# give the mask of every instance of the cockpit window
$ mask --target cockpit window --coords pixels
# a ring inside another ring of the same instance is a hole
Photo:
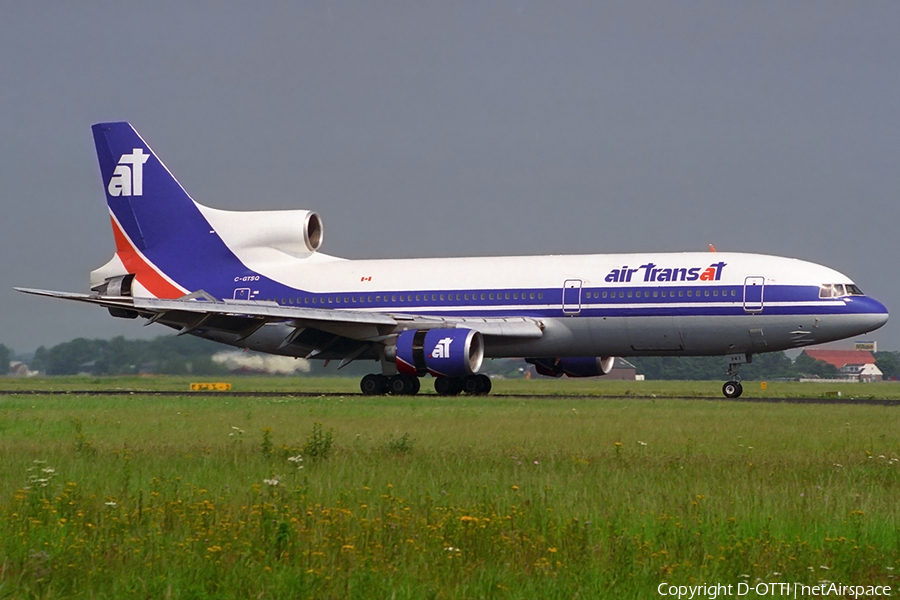
[[[819,298],[835,298],[850,295],[856,295],[860,296],[864,295],[860,289],[854,284],[824,284],[820,286],[819,294]]]

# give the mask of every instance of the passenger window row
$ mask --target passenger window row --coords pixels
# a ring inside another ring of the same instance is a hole
[[[268,299],[283,305],[368,304],[382,305],[386,303],[397,304],[401,303],[449,301],[466,302],[512,300],[543,300],[543,292],[508,291],[504,292],[405,294],[349,295],[317,295],[302,297],[287,297]],[[632,290],[594,291],[585,291],[586,299],[667,298],[720,297],[720,291],[717,287],[711,290],[677,289]],[[721,297],[737,297],[737,289],[721,289]],[[861,295],[856,286],[845,286],[853,289]],[[823,286],[819,297],[831,297],[822,295]]]
[[[627,290],[595,292],[588,291],[586,295],[588,299],[627,298],[659,298],[676,297],[676,290],[664,290],[655,289],[653,290]],[[702,290],[686,289],[688,290],[681,289],[677,290],[677,297],[720,297],[720,291],[717,287],[711,290],[707,289]],[[721,290],[721,297],[737,297],[737,289],[727,290]]]

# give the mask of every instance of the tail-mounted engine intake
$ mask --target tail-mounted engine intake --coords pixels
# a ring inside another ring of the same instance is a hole
[[[323,236],[323,223],[321,217],[315,212],[303,210],[244,211],[229,211],[197,206],[215,231],[236,255],[254,257],[259,249],[273,249],[298,258],[305,258],[316,252],[322,246]]]
[[[570,357],[561,359],[543,358],[527,358],[526,361],[534,366],[538,374],[557,378],[563,375],[570,377],[594,377],[608,374],[612,369],[615,362],[615,357]]]
[[[483,338],[479,332],[468,329],[431,329],[403,331],[398,337],[396,348],[396,364],[399,372],[407,375],[422,376],[428,373],[436,377],[462,377],[477,373],[483,363],[484,351]]]

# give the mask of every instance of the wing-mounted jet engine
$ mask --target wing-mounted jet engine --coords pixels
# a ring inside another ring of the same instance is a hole
[[[435,378],[435,390],[440,395],[456,395],[462,392],[472,395],[485,395],[491,390],[491,381],[486,375],[478,374],[484,359],[484,342],[481,332],[465,328],[434,328],[436,329],[402,331],[397,337],[396,345],[387,347],[386,356],[395,363],[399,374],[389,378],[383,375],[371,375],[363,379],[361,387],[364,394],[378,394],[387,391],[394,394],[415,394],[418,390],[420,377],[430,374]]]
[[[606,375],[612,370],[615,362],[615,357],[569,357],[560,359],[544,358],[527,358],[526,362],[534,365],[538,374],[557,378],[565,375],[569,377],[594,377]]]

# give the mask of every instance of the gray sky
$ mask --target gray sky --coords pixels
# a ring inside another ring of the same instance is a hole
[[[78,337],[153,336],[169,330],[111,318],[101,309],[16,294],[13,285],[86,292],[88,272],[109,260],[114,248],[89,126],[98,121],[130,120],[197,201],[224,209],[309,208],[323,216],[326,233],[323,251],[347,258],[705,250],[710,242],[720,250],[760,252],[812,260],[844,272],[891,309],[900,309],[900,278],[897,271],[900,180],[900,2],[578,3],[525,2],[351,3],[336,1],[320,3],[158,3],[3,3],[0,21],[0,235],[0,342],[20,352]],[[900,314],[873,336],[883,349],[900,350]]]

